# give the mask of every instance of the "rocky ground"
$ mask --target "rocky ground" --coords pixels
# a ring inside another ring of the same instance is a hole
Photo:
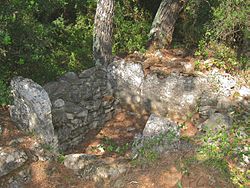
[[[87,141],[81,144],[68,153],[80,153],[95,154],[106,160],[109,158],[112,161],[122,160],[126,162],[126,170],[125,174],[112,178],[105,178],[97,181],[87,180],[76,175],[74,171],[65,167],[58,158],[51,161],[39,161],[32,155],[32,151],[28,148],[36,142],[36,138],[31,134],[24,134],[17,130],[9,118],[8,109],[1,109],[0,113],[2,134],[1,137],[1,148],[8,149],[10,153],[16,152],[18,157],[17,163],[10,164],[9,168],[4,169],[10,170],[12,174],[3,175],[0,180],[0,187],[54,187],[73,187],[101,187],[146,187],[150,188],[167,187],[233,187],[228,178],[224,176],[215,169],[196,163],[192,163],[192,156],[195,151],[195,146],[184,147],[174,151],[163,154],[160,158],[149,165],[134,164],[126,157],[130,150],[127,150],[124,154],[119,154],[111,149],[105,151],[105,146],[99,148],[104,138],[109,138],[113,142],[120,146],[132,141],[135,134],[142,131],[148,116],[146,113],[143,117],[139,117],[132,113],[124,111],[119,112],[114,119],[107,123],[100,132],[91,134]],[[2,166],[1,156],[0,163]]]

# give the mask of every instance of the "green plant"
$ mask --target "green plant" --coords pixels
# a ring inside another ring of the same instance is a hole
[[[4,82],[5,81],[0,80],[0,106],[4,106],[10,104],[11,101],[10,96],[10,91],[8,87]]]
[[[248,58],[244,56],[244,50],[250,38],[249,28],[250,24],[248,17],[250,10],[249,2],[242,0],[229,0],[225,1],[221,0],[214,0],[202,1],[190,0],[185,8],[181,13],[179,20],[177,22],[174,34],[174,42],[183,44],[188,48],[197,48],[195,55],[204,59],[212,57],[218,60],[214,65],[224,69],[232,72],[239,68],[244,69],[248,68],[246,62],[249,61],[249,56]]]
[[[127,1],[117,1],[116,3],[114,21],[114,31],[113,54],[126,54],[131,53],[135,51],[141,51],[141,52],[145,51],[146,44],[148,39],[148,35],[151,25],[152,17],[149,12],[144,9],[138,5],[136,1],[131,0]]]
[[[62,163],[64,162],[65,158],[65,156],[61,154],[57,157],[57,162]]]
[[[102,140],[102,144],[101,144],[97,146],[92,148],[92,149],[96,150],[97,149],[101,151],[104,151],[111,152],[115,153],[119,155],[124,155],[126,152],[131,146],[131,145],[132,144],[128,143],[121,145],[119,145],[113,140],[107,137],[104,137]]]
[[[244,187],[247,182],[247,175],[249,172],[246,167],[249,161],[249,147],[246,145],[249,133],[250,118],[249,114],[249,110],[242,106],[238,106],[231,109],[231,113],[233,121],[233,125],[229,131],[223,130],[216,132],[208,132],[201,137],[201,141],[202,145],[199,150],[198,155],[199,160],[202,160],[206,164],[214,167],[218,169],[226,175],[230,176],[230,177],[234,184],[240,187]]]
[[[95,6],[96,2],[92,1],[80,1],[76,0],[72,1],[64,0],[47,1],[49,0],[41,1],[34,0],[26,1],[22,0],[18,1],[11,0],[10,2],[4,1],[0,8],[1,13],[0,18],[0,55],[1,67],[0,74],[4,81],[8,82],[13,76],[18,75],[31,78],[41,84],[47,82],[68,71],[80,71],[93,65],[92,56],[92,37],[93,19],[95,12]]]

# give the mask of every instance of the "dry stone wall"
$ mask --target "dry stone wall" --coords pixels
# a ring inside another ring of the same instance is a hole
[[[48,83],[44,87],[49,95],[52,105],[52,116],[54,128],[58,138],[59,148],[65,150],[75,145],[84,140],[85,137],[93,130],[98,130],[103,126],[105,122],[113,117],[115,101],[112,95],[112,89],[107,79],[107,73],[103,67],[94,67],[84,71],[78,75],[72,72],[67,73],[57,81]]]

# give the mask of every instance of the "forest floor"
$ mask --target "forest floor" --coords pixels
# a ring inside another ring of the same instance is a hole
[[[30,167],[32,178],[25,187],[29,188],[71,188],[75,187],[79,188],[110,187],[114,188],[123,187],[134,188],[132,187],[145,188],[169,188],[173,187],[180,188],[184,187],[195,188],[234,187],[230,182],[229,177],[226,176],[218,170],[208,165],[196,162],[192,160],[195,153],[195,146],[192,148],[170,152],[163,155],[155,161],[150,161],[149,164],[140,165],[131,163],[129,170],[124,174],[114,179],[109,179],[96,183],[84,180],[76,176],[72,170],[68,169],[61,163],[57,161],[47,161],[43,162],[39,161],[35,162],[28,162],[26,165]],[[121,110],[111,121],[107,122],[105,126],[98,132],[94,133],[83,143],[79,145],[68,153],[84,153],[100,155],[103,157],[119,158],[124,157],[130,152],[129,149],[119,152],[114,151],[117,146],[122,146],[126,143],[132,142],[135,134],[141,132],[143,129],[148,116],[146,115],[139,117],[135,114]],[[14,138],[20,138],[24,139],[22,145],[16,146],[26,151],[33,139],[32,135],[25,134],[16,129],[16,128],[10,119],[8,109],[0,109],[0,121],[3,128],[3,132],[0,138],[0,145],[2,146],[6,145]]]

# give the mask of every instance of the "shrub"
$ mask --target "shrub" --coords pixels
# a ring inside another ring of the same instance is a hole
[[[242,50],[250,39],[250,34],[249,29],[250,23],[248,17],[250,10],[248,2],[243,0],[230,0],[226,1],[220,0],[199,1],[191,0],[187,5],[181,15],[179,21],[178,19],[174,35],[175,37],[174,42],[183,44],[186,48],[191,48],[189,47],[198,48],[195,54],[203,58],[214,57],[222,62],[226,70],[232,71],[238,68],[247,68],[246,61],[250,61],[241,53],[245,50]]]
[[[0,106],[4,106],[10,103],[10,93],[9,89],[5,83],[4,81],[0,80]]]
[[[0,7],[2,13],[0,16],[0,52],[2,68],[1,73],[6,81],[15,75],[20,75],[31,78],[40,83],[43,83],[53,79],[67,71],[78,71],[92,66],[92,31],[94,10],[95,2],[88,1],[86,2],[76,0],[72,2],[66,0],[50,1],[16,1],[12,0],[11,2],[4,2],[4,6]],[[83,15],[82,11],[85,11]]]
[[[148,34],[150,30],[152,20],[152,16],[146,10],[141,7],[133,0],[127,1],[117,1],[116,3],[114,21],[114,33],[113,52],[116,54],[126,54],[130,53],[134,51],[145,51],[146,44],[148,39]]]

